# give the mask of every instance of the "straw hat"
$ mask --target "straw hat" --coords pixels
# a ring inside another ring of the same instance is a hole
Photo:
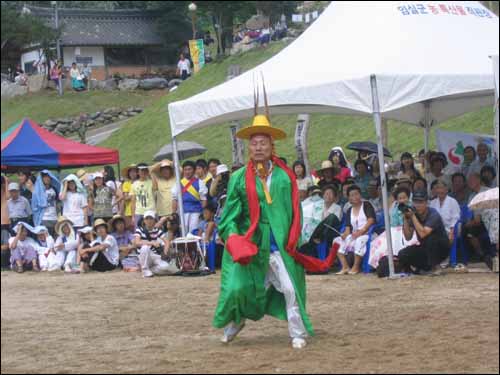
[[[259,89],[254,89],[254,116],[253,121],[251,126],[240,129],[236,134],[236,137],[243,139],[249,139],[253,136],[259,134],[263,134],[271,136],[275,140],[280,140],[286,138],[286,133],[282,130],[277,128],[273,128],[270,123],[269,109],[266,90],[263,78],[262,76],[263,85],[263,89],[265,109],[265,114],[258,114],[259,100]]]
[[[60,237],[62,234],[62,228],[64,224],[68,224],[72,227],[73,226],[73,222],[64,216],[59,216],[57,222],[55,226],[55,231]]]
[[[330,169],[334,169],[334,166],[333,164],[330,160],[326,160],[321,163],[321,167],[318,171],[319,174],[321,174],[326,170]]]
[[[125,218],[122,216],[118,214],[116,215],[114,215],[110,220],[108,224],[108,228],[110,232],[114,231],[114,224],[117,220],[121,220],[125,222]]]
[[[80,181],[82,181],[86,180],[88,174],[87,174],[86,170],[82,169],[81,169],[76,172],[76,175]]]
[[[152,173],[159,174],[161,169],[162,168],[167,167],[174,171],[174,166],[173,162],[167,159],[164,159],[150,167],[150,172]]]
[[[410,177],[406,174],[402,174],[397,180],[397,184],[406,183],[412,184],[412,181]]]
[[[132,164],[122,169],[121,174],[122,177],[128,179],[129,177],[128,175],[130,170],[133,169],[137,169],[137,164]]]
[[[94,222],[93,227],[95,231],[96,229],[96,228],[100,226],[105,226],[107,230],[108,228],[108,226],[106,222],[102,219],[96,219]]]
[[[236,137],[243,139],[249,140],[253,136],[259,134],[263,134],[271,136],[275,140],[280,140],[286,138],[286,134],[283,130],[276,128],[272,127],[267,116],[263,115],[256,115],[251,126],[243,128],[236,133]]]

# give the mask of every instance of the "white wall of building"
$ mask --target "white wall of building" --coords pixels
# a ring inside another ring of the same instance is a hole
[[[80,57],[92,57],[92,62],[88,64],[93,67],[101,66],[105,66],[104,55],[104,48],[99,46],[83,47],[72,47],[63,47],[63,54],[64,66],[70,67],[73,62],[76,62],[76,56],[78,53]]]
[[[21,68],[25,71],[27,70],[25,64],[34,62],[38,62],[43,54],[42,50],[38,50],[34,50],[26,52],[21,55]]]

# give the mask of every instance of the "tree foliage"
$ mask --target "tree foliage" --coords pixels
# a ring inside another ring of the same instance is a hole
[[[2,2],[1,15],[1,36],[2,44],[7,41],[10,45],[21,48],[31,44],[45,44],[55,42],[60,32],[49,27],[41,20],[28,13],[23,12],[21,8],[17,7],[13,4],[8,4],[16,2]]]

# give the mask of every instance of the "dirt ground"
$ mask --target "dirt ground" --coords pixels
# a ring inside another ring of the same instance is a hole
[[[218,343],[221,332],[210,327],[218,293],[219,275],[198,278],[176,277],[142,279],[139,274],[128,274],[117,271],[107,274],[68,275],[1,272],[1,373],[307,373],[499,373],[499,277],[493,274],[448,275],[440,278],[418,277],[390,281],[378,279],[374,276],[308,276],[308,309],[317,334],[300,353],[290,348],[286,323],[270,318],[257,322],[249,322],[236,341],[228,346]]]

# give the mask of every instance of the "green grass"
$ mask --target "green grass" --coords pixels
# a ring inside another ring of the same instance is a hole
[[[160,147],[171,141],[169,120],[167,110],[168,103],[186,98],[203,91],[220,83],[224,82],[228,67],[233,64],[240,64],[245,71],[266,60],[283,48],[285,43],[271,44],[267,49],[253,50],[240,55],[229,57],[220,62],[208,64],[199,74],[183,83],[175,92],[160,99],[140,115],[132,119],[119,131],[103,143],[105,147],[119,148],[122,165],[134,162],[149,162]],[[317,166],[326,157],[333,146],[339,145],[345,148],[350,142],[376,139],[372,118],[355,116],[314,114],[311,118],[308,141],[309,158],[313,166]],[[194,130],[181,135],[178,139],[195,141],[205,146],[208,150],[204,157],[215,157],[231,164],[231,152],[229,124],[220,125]],[[423,130],[414,126],[390,120],[388,124],[389,148],[397,158],[403,151],[418,152],[423,146]],[[478,111],[448,121],[440,125],[439,129],[489,134],[493,133],[493,108],[484,108]],[[271,116],[273,125],[283,128],[289,136],[286,140],[277,143],[277,152],[292,162],[296,157],[293,140],[297,115],[289,116]],[[435,147],[435,137],[432,131],[431,138],[431,147]],[[348,157],[352,159],[354,152],[348,152]],[[250,123],[249,119],[242,123],[246,125]]]
[[[82,112],[89,113],[100,111],[110,107],[119,107],[124,108],[132,106],[146,107],[150,105],[156,100],[158,93],[149,91],[126,92],[116,91],[112,92],[98,91],[82,92],[78,93],[70,91],[65,92],[63,96],[59,97],[55,91],[44,90],[38,93],[30,94],[1,101],[1,131],[3,132],[24,117],[29,117],[39,123],[41,123],[51,118],[56,118],[76,116]]]

